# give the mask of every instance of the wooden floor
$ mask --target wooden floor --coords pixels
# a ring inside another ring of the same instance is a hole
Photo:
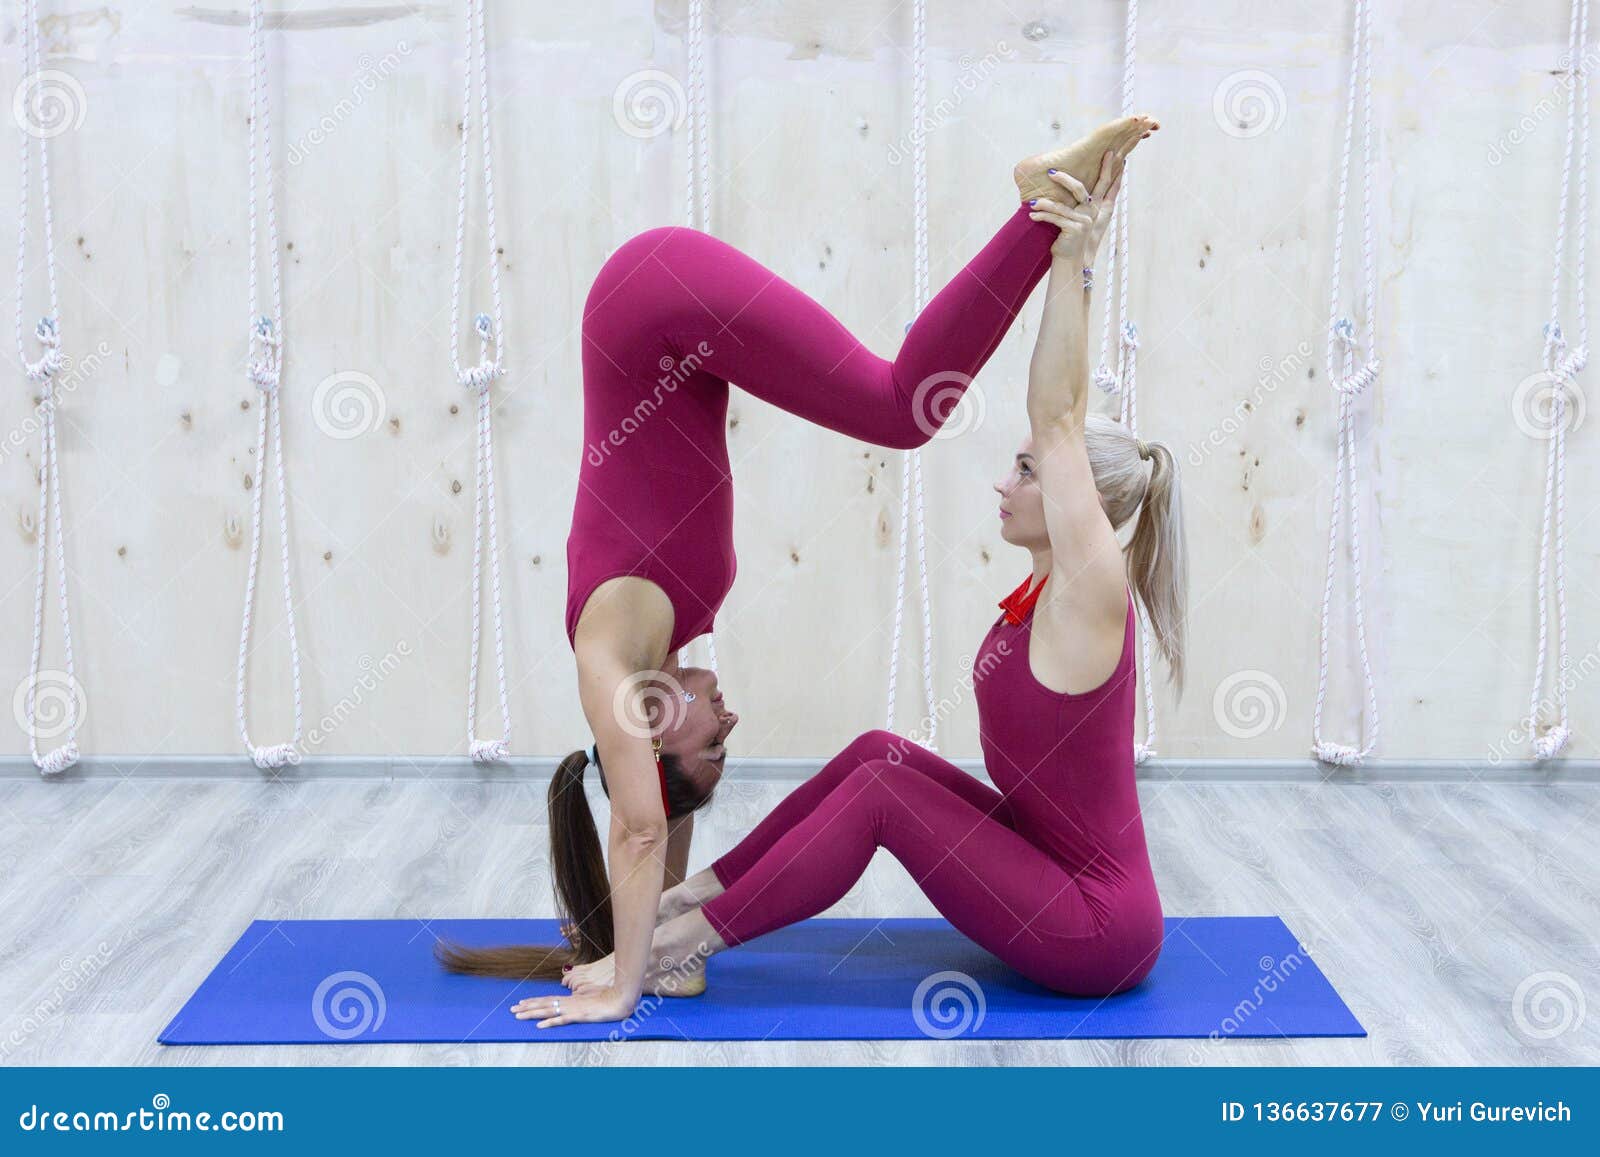
[[[330,1045],[310,1047],[167,1048],[154,1043],[159,1031],[252,918],[550,916],[542,782],[515,786],[458,780],[261,782],[236,780],[90,779],[64,783],[0,782],[0,1064],[280,1065],[285,1064],[877,1064],[914,1065],[1077,1064],[1600,1064],[1600,787],[1490,784],[1333,785],[1152,782],[1141,786],[1156,870],[1168,915],[1280,914],[1304,943],[1371,1034],[1367,1039],[1276,1041],[913,1042],[505,1045]],[[737,840],[792,784],[729,779],[698,831],[695,868]],[[884,852],[833,915],[933,915],[931,908],[896,862]]]

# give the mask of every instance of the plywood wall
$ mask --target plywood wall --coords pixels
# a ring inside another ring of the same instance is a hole
[[[66,351],[82,365],[61,408],[71,595],[88,752],[201,753],[237,750],[232,687],[255,461],[256,394],[244,377],[247,63],[243,0],[203,5],[46,3],[46,67],[60,71],[71,126],[51,138]],[[472,416],[447,359],[462,36],[456,4],[281,5],[272,44],[290,355],[283,396],[310,753],[429,753],[462,750],[472,518]],[[1160,694],[1162,754],[1295,757],[1308,747],[1337,412],[1322,360],[1348,30],[1341,8],[1230,2],[1144,6],[1139,97],[1165,127],[1140,153],[1132,195],[1143,431],[1173,444],[1184,466],[1194,577],[1190,690],[1180,706]],[[1537,369],[1548,297],[1564,121],[1566,5],[1480,3],[1388,6],[1376,30],[1379,178],[1372,197],[1380,249],[1382,384],[1360,406],[1369,624],[1388,756],[1523,755],[1510,732],[1526,705],[1535,648],[1535,572],[1545,444],[1516,421],[1516,387]],[[610,251],[640,229],[684,221],[684,129],[641,130],[617,104],[644,84],[681,112],[683,2],[490,5],[510,368],[496,412],[517,751],[550,755],[586,743],[562,621],[567,528],[581,448],[577,324],[589,280]],[[819,298],[879,353],[893,354],[911,311],[910,7],[881,0],[711,3],[715,231]],[[740,569],[718,636],[724,690],[742,715],[740,755],[826,754],[883,719],[900,485],[900,458],[805,426],[736,392],[730,416]],[[1115,112],[1123,6],[932,2],[930,6],[930,221],[935,285],[949,277],[1011,209],[1010,164]],[[926,452],[937,694],[950,702],[941,748],[976,754],[975,714],[962,673],[1001,596],[1027,571],[1027,558],[998,539],[992,490],[1019,438],[1036,299],[980,378],[982,422]],[[0,402],[0,654],[6,698],[27,672],[38,456],[29,389],[14,365]],[[1586,422],[1570,437],[1568,585],[1576,755],[1596,755],[1589,724],[1600,712],[1595,436]],[[263,742],[287,734],[289,705],[279,581],[266,571],[251,709]],[[1327,724],[1336,739],[1355,739],[1359,698],[1348,635],[1338,636]],[[920,631],[912,606],[900,724],[917,716]],[[6,15],[5,93],[19,83],[16,6]],[[0,177],[5,212],[15,209],[14,152]],[[39,312],[38,262],[30,262],[28,320]],[[0,749],[26,750],[8,714]],[[60,666],[53,625],[44,665]]]

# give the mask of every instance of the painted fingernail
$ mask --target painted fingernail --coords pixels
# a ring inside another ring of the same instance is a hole
[[[563,972],[568,972],[572,970],[572,965],[568,964],[563,966]]]
[[[1051,168],[1046,171],[1050,174],[1054,174],[1058,172],[1055,168]]]
[[[1027,202],[1030,207],[1035,206],[1037,199],[1031,199]]]

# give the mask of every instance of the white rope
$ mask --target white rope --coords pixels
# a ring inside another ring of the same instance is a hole
[[[1131,157],[1124,164],[1118,205],[1114,208],[1112,246],[1108,259],[1107,283],[1113,288],[1107,295],[1103,318],[1100,359],[1093,381],[1109,396],[1118,398],[1119,418],[1134,438],[1140,437],[1137,408],[1137,352],[1139,344],[1138,326],[1129,319],[1130,211]],[[1145,716],[1145,741],[1134,743],[1135,764],[1143,764],[1156,753],[1157,726],[1153,693],[1148,673],[1153,669],[1150,635],[1142,616],[1139,621],[1142,670],[1146,676],[1138,680]],[[1126,11],[1124,67],[1122,77],[1121,116],[1132,116],[1137,55],[1138,0],[1129,0]],[[1119,321],[1115,370],[1112,369],[1110,343],[1113,311],[1112,296],[1116,298],[1115,314]]]
[[[712,194],[710,174],[710,124],[706,85],[704,0],[689,0],[687,47],[687,119],[689,131],[689,162],[686,168],[686,210],[690,227],[709,232],[712,218]]]
[[[924,475],[920,450],[910,450],[902,457],[900,522],[896,582],[896,600],[890,650],[886,713],[888,730],[895,730],[899,670],[903,634],[910,538],[913,530],[919,571],[922,618],[922,679],[927,730],[920,742],[930,750],[937,750],[938,717],[933,674],[933,635],[930,579],[926,552]],[[927,27],[926,0],[913,0],[913,125],[919,129],[913,133],[914,233],[914,313],[919,314],[930,299],[930,263],[928,229],[928,184],[925,134],[920,129],[926,116],[926,51]]]
[[[1588,324],[1586,302],[1586,261],[1588,234],[1589,102],[1586,67],[1588,0],[1574,0],[1569,23],[1568,69],[1576,82],[1570,91],[1555,253],[1552,272],[1550,320],[1544,328],[1543,366],[1551,381],[1552,401],[1540,542],[1538,612],[1538,648],[1526,723],[1536,760],[1548,760],[1562,753],[1570,739],[1566,676],[1569,666],[1565,589],[1565,537],[1566,397],[1575,376],[1585,367],[1588,353]],[[1568,237],[1568,212],[1573,172],[1575,135],[1579,141],[1578,174],[1578,222],[1574,278],[1579,330],[1578,345],[1569,351],[1559,320],[1561,284]],[[1557,659],[1554,700],[1555,720],[1547,732],[1537,733],[1548,646],[1548,624],[1552,577],[1556,611]]]
[[[251,545],[241,626],[236,685],[236,716],[241,738],[256,767],[267,771],[298,762],[303,729],[301,681],[290,564],[290,542],[280,412],[280,394],[284,353],[283,300],[278,227],[275,198],[266,53],[261,1],[250,0],[250,49],[252,61],[249,161],[249,335],[247,375],[259,392],[260,408],[256,449],[258,477],[252,490]],[[262,535],[262,502],[266,486],[269,433],[278,493],[278,509],[284,601],[290,657],[294,720],[292,741],[260,747],[252,742],[247,725],[247,672]],[[258,313],[258,168],[264,185],[272,287],[272,315]]]
[[[484,0],[465,0],[465,50],[456,236],[451,306],[451,360],[458,384],[474,393],[477,411],[470,659],[466,711],[466,730],[469,753],[474,762],[487,764],[505,760],[510,753],[511,727],[503,625],[492,427],[492,384],[504,371],[504,328],[493,175]],[[468,199],[468,173],[474,87],[478,88],[477,113],[480,131],[486,221],[487,257],[493,314],[478,313],[473,323],[479,346],[477,363],[463,367],[460,326]],[[502,732],[499,739],[477,738],[478,677],[482,635],[483,559],[485,537],[488,541],[490,594]]]
[[[1320,623],[1319,670],[1313,729],[1312,755],[1326,763],[1344,767],[1361,762],[1374,748],[1380,731],[1375,683],[1367,650],[1359,531],[1359,491],[1354,423],[1354,399],[1376,383],[1380,367],[1375,351],[1377,318],[1375,257],[1371,221],[1371,199],[1375,173],[1372,154],[1371,73],[1371,18],[1368,0],[1354,0],[1351,59],[1346,111],[1346,127],[1336,215],[1331,282],[1327,364],[1330,383],[1338,395],[1339,427],[1326,575]],[[1368,703],[1367,730],[1359,748],[1323,739],[1322,719],[1329,675],[1330,612],[1338,549],[1338,536],[1348,474],[1352,600],[1360,659]],[[1338,314],[1344,229],[1358,86],[1361,94],[1362,150],[1362,249],[1365,319],[1371,332],[1363,357],[1352,318]]]
[[[710,174],[710,125],[705,80],[705,37],[704,0],[689,0],[686,36],[686,120],[688,127],[688,152],[685,170],[686,180],[685,209],[688,227],[710,232],[712,218],[712,194]],[[709,667],[715,672],[718,662],[714,633],[708,632],[705,637]],[[686,664],[688,657],[687,648],[679,648],[679,665]]]
[[[41,388],[38,405],[41,430],[39,471],[40,491],[36,533],[37,540],[33,638],[25,707],[30,753],[42,776],[58,775],[78,761],[79,687],[75,677],[61,512],[59,452],[55,419],[57,404],[54,377],[65,365],[61,342],[53,234],[53,209],[46,135],[38,134],[48,312],[35,325],[34,337],[42,349],[38,360],[28,359],[24,335],[24,298],[30,186],[29,171],[33,134],[27,116],[17,116],[21,132],[17,259],[16,330],[19,359],[27,379]],[[53,538],[66,680],[67,717],[66,742],[46,752],[39,751],[36,715],[43,641],[48,544]],[[42,64],[36,0],[23,0],[23,90],[36,91]]]

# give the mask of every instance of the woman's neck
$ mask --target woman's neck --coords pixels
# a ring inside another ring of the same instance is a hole
[[[1033,575],[1030,589],[1034,589],[1043,582],[1051,568],[1052,557],[1048,550],[1032,551],[1033,569]]]

